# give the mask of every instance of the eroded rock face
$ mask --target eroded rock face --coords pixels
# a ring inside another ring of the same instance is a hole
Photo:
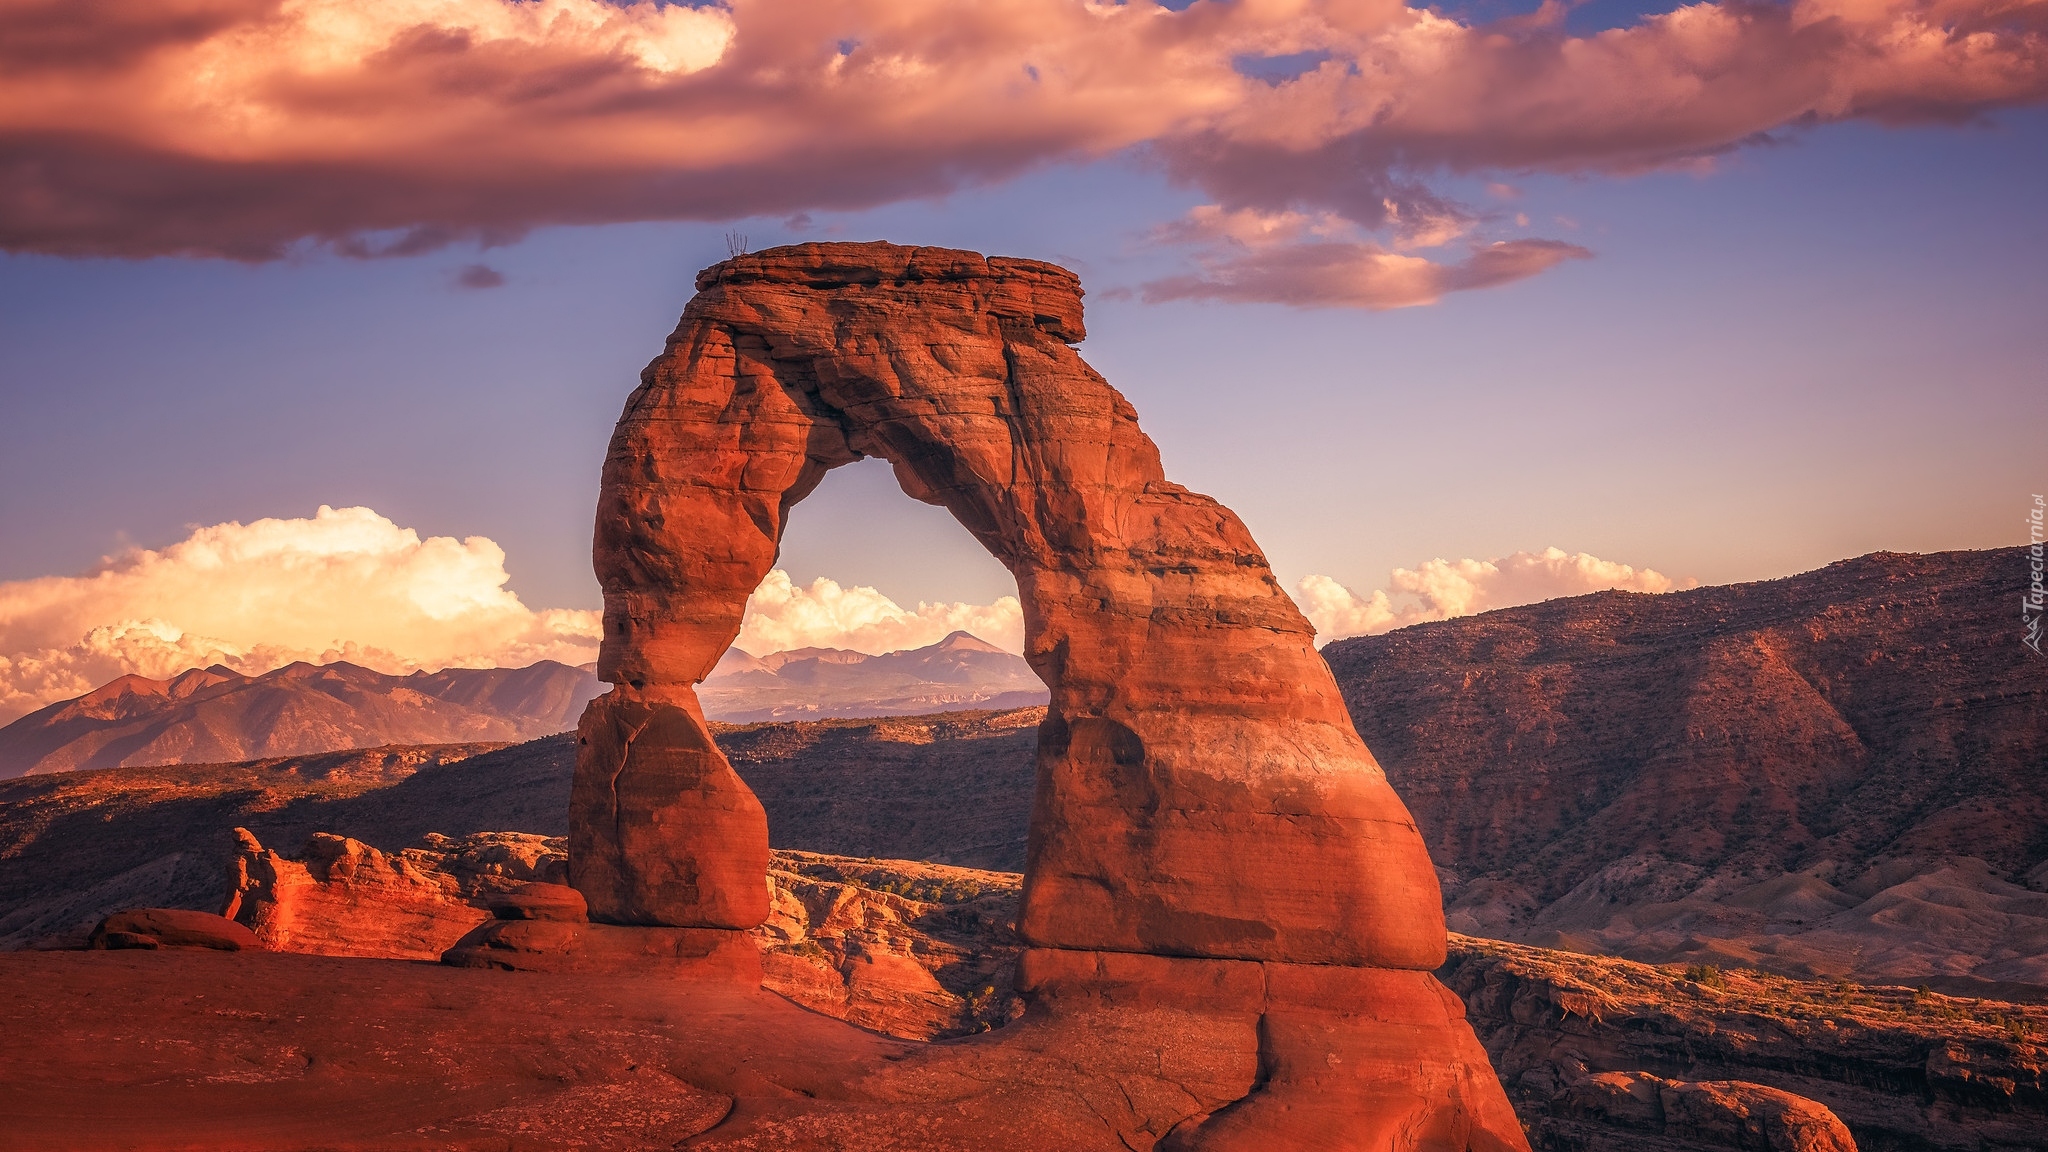
[[[494,907],[541,881],[561,880],[565,873],[562,839],[517,833],[476,833],[459,839],[432,835],[425,846],[387,852],[348,837],[315,832],[295,860],[265,847],[247,829],[236,829],[237,852],[230,866],[230,889],[223,915],[249,929],[266,949],[320,955],[433,960],[497,911]],[[559,904],[576,899],[572,889],[560,888]]]
[[[771,866],[772,909],[769,919],[752,933],[761,947],[764,986],[810,1009],[892,1036],[928,1040],[985,1032],[1008,1023],[1024,1010],[1013,989],[1019,945],[1014,931],[1019,879],[1015,874],[946,867],[918,862],[857,860],[811,853],[777,851]]]
[[[1027,658],[1049,688],[1020,933],[1036,946],[1230,959],[1433,969],[1445,955],[1438,886],[1413,821],[1356,735],[1304,621],[1240,521],[1214,501],[1169,482],[1130,405],[1068,347],[1084,337],[1078,279],[1052,264],[884,244],[820,244],[771,250],[708,268],[665,352],[648,367],[616,430],[605,465],[594,553],[607,604],[599,676],[617,686],[585,713],[572,811],[572,874],[598,920],[683,926],[751,927],[765,916],[766,831],[758,806],[713,745],[692,692],[737,634],[747,596],[774,563],[787,511],[833,467],[870,455],[888,459],[909,496],[948,508],[1016,577],[1027,620]]]

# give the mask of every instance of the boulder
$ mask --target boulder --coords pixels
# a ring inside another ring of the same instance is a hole
[[[207,912],[182,909],[132,909],[112,914],[105,918],[92,933],[88,947],[96,949],[204,948],[225,951],[262,950],[262,944],[248,928],[227,918]]]
[[[523,920],[580,923],[588,920],[587,905],[581,893],[568,885],[532,882],[519,885],[509,891],[490,895],[483,901],[492,917],[502,920]]]
[[[1856,1152],[1857,1146],[1846,1125],[1825,1105],[1783,1090],[1745,1081],[1688,1082],[1667,1079],[1644,1072],[1607,1072],[1590,1076],[1567,1092],[1565,1112],[1707,1147],[1740,1149],[1750,1152]]]
[[[641,974],[661,971],[703,980],[730,981],[757,988],[763,982],[758,948],[747,933],[724,929],[630,927],[551,920],[493,920],[472,929],[441,956],[442,963],[458,968],[490,968],[512,971],[588,974]]]

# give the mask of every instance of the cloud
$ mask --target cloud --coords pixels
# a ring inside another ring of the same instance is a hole
[[[844,648],[874,654],[929,645],[960,629],[1014,653],[1023,652],[1022,606],[1016,597],[1005,596],[988,605],[919,602],[915,610],[906,610],[870,586],[846,587],[821,576],[804,588],[795,584],[786,571],[772,570],[748,600],[746,617],[734,646],[755,655],[806,647]]]
[[[504,274],[488,265],[480,264],[470,264],[460,269],[455,277],[455,282],[458,287],[469,289],[488,289],[502,286],[508,281]]]
[[[1656,593],[1697,586],[1697,580],[1676,580],[1661,573],[1551,547],[1540,553],[1521,552],[1489,560],[1431,560],[1414,570],[1394,569],[1388,578],[1391,591],[1380,589],[1363,598],[1328,576],[1310,575],[1297,584],[1293,597],[1318,630],[1318,644],[1357,635],[1376,634],[1415,623],[1445,619],[1554,598],[1611,589]]]
[[[548,659],[579,665],[596,659],[602,614],[586,610],[529,608],[509,589],[503,548],[486,537],[422,537],[370,509],[321,507],[312,518],[229,522],[194,529],[184,540],[160,549],[134,549],[104,560],[88,573],[0,583],[0,724],[55,701],[76,697],[126,673],[158,679],[218,663],[253,676],[299,659],[319,663],[345,660],[392,674],[448,667],[517,667]],[[871,587],[846,587],[823,577],[802,588],[776,569],[750,597],[738,647],[758,655],[805,646],[843,647],[873,653],[923,646],[961,628],[1016,653],[1023,649],[1022,612],[1015,596],[986,605],[921,603],[907,611]]]
[[[1200,271],[1147,282],[1141,295],[1148,303],[1183,299],[1275,303],[1304,307],[1333,306],[1378,310],[1431,304],[1450,291],[1494,286],[1534,275],[1563,261],[1592,255],[1586,248],[1554,240],[1528,239],[1474,245],[1463,259],[1448,263],[1385,249],[1368,241],[1343,238],[1355,234],[1356,227],[1334,214],[1264,213],[1252,208],[1228,212],[1215,205],[1203,205],[1160,233],[1167,242],[1199,245],[1195,259]],[[1437,247],[1463,233],[1461,221],[1438,214],[1408,223],[1395,242],[1402,247]],[[1389,218],[1401,222],[1397,208]]]
[[[268,260],[316,243],[353,255],[406,254],[462,240],[495,243],[539,225],[657,219],[718,219],[858,208],[1006,178],[1037,165],[1138,151],[1229,210],[1328,212],[1367,230],[1409,233],[1422,219],[1468,226],[1472,214],[1429,186],[1443,173],[1630,172],[1710,157],[1770,132],[1838,120],[1955,121],[2048,95],[2048,0],[1796,0],[1792,4],[1698,3],[1585,37],[1566,33],[1552,4],[1537,15],[1477,25],[1389,0],[1201,0],[1176,13],[1144,0],[741,0],[702,6],[595,0],[162,0],[158,3],[0,0],[0,248],[130,257],[183,252]],[[1387,251],[1320,251],[1344,294],[1370,301],[1416,296],[1416,272]],[[1542,265],[1556,250],[1520,248],[1488,259],[1486,247],[1440,274],[1469,287]],[[1219,285],[1260,279],[1247,268],[1213,273]]]
[[[162,678],[192,667],[221,663],[253,675],[298,659],[322,662],[343,659],[393,673],[453,666],[522,666],[546,658],[579,665],[595,658],[601,615],[595,611],[530,609],[508,589],[504,550],[487,538],[421,537],[369,509],[321,507],[312,519],[267,519],[197,528],[184,540],[159,550],[137,549],[109,558],[85,575],[0,582],[0,723],[51,702],[79,695],[125,673]]]

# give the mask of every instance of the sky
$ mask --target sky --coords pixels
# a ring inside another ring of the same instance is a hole
[[[1601,587],[1647,591],[1781,576],[1866,552],[1995,547],[2024,540],[2023,510],[2048,481],[2039,446],[2047,396],[2048,5],[1997,0],[1804,0],[1794,5],[1407,6],[1291,0],[1196,4],[806,0],[693,7],[569,0],[173,0],[151,5],[0,1],[0,721],[120,673],[345,657],[388,668],[589,658],[597,593],[588,553],[599,463],[624,398],[677,319],[696,271],[744,243],[883,239],[1053,260],[1079,271],[1089,292],[1086,358],[1133,401],[1172,478],[1237,510],[1326,638]],[[1011,579],[941,510],[904,499],[880,464],[843,468],[799,508],[739,645],[885,648],[931,641],[962,623],[1013,649],[1022,641]]]

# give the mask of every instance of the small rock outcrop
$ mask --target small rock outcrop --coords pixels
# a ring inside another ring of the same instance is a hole
[[[267,849],[247,829],[236,829],[237,850],[230,867],[229,894],[222,914],[246,927],[270,950],[321,955],[433,960],[494,913],[496,906],[541,909],[542,899],[520,894],[565,876],[562,839],[515,833],[477,833],[459,839],[430,835],[426,845],[388,853],[354,839],[326,833],[312,834],[297,860]],[[558,907],[574,903],[580,920],[581,897],[563,884],[551,884]]]
[[[223,951],[262,950],[262,944],[246,927],[223,917],[204,912],[180,909],[132,909],[108,915],[95,929],[89,938],[88,947],[97,950],[178,948],[202,948]]]

